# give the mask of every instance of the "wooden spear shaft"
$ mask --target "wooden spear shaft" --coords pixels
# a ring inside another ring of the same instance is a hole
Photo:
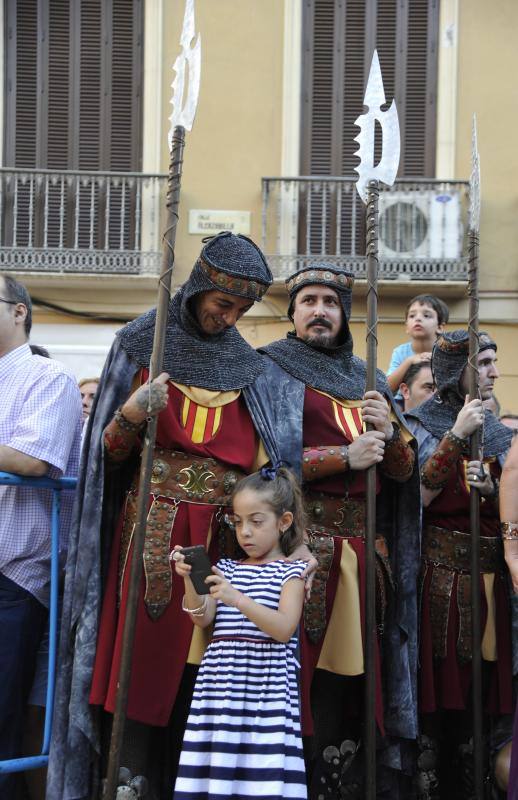
[[[365,576],[365,632],[364,636],[365,666],[365,800],[375,800],[376,796],[376,675],[375,664],[376,642],[376,555],[375,551],[376,533],[376,464],[366,470],[366,509]],[[377,354],[378,249],[378,208],[379,184],[377,180],[369,181],[366,211],[366,236],[367,282],[368,288],[367,305],[366,362],[366,391],[376,390]],[[368,428],[374,429],[369,423]]]
[[[142,452],[135,526],[132,541],[133,549],[123,632],[123,641],[115,710],[113,721],[104,795],[104,800],[115,800],[120,764],[120,759],[126,716],[137,612],[143,564],[143,552],[148,510],[150,485],[158,416],[154,415],[148,419]],[[159,280],[156,319],[149,375],[149,383],[161,374],[171,292],[180,190],[185,140],[185,129],[181,126],[176,126],[173,133],[166,205],[167,209],[167,226],[162,240],[163,246],[161,272]]]
[[[471,575],[472,639],[472,695],[473,717],[473,747],[475,800],[483,800],[484,760],[482,706],[481,619],[480,596],[480,494],[476,488],[470,487]],[[469,335],[469,401],[479,398],[478,352],[479,354],[479,298],[478,275],[479,247],[477,231],[469,230],[469,271],[468,275],[469,317],[468,329]],[[480,428],[470,436],[470,460],[477,460],[481,459],[480,444]]]

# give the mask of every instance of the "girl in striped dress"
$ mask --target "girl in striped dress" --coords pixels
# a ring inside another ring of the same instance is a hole
[[[304,581],[300,579],[306,566],[304,561],[290,561],[286,558],[303,542],[304,518],[300,490],[291,472],[284,467],[266,468],[240,481],[233,495],[234,524],[238,543],[246,555],[243,561],[221,559],[206,582],[210,585],[210,595],[197,595],[189,576],[190,569],[178,547],[173,554],[177,572],[185,581],[184,609],[198,626],[205,627],[214,622],[213,637],[204,656],[196,683],[184,739],[173,800],[243,800],[250,797],[277,800],[285,798],[307,798],[305,773],[301,741],[295,634],[301,615],[304,596]]]

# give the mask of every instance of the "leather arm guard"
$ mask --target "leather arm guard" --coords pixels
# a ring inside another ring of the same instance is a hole
[[[144,428],[145,422],[139,424],[133,423],[125,418],[120,409],[118,409],[113,418],[104,431],[103,437],[105,454],[110,462],[115,463],[123,462],[129,455],[133,449],[137,441],[139,433]]]
[[[320,446],[311,448],[304,448],[303,453],[302,474],[303,480],[307,482],[317,480],[343,472],[349,469],[348,446]]]
[[[457,461],[462,455],[466,445],[465,441],[454,434],[450,431],[447,431],[435,451],[426,462],[421,470],[421,483],[427,488],[434,491],[443,489],[447,484],[452,472],[456,467]]]
[[[384,457],[381,466],[383,473],[389,478],[398,482],[406,482],[411,476],[413,471],[415,460],[415,454],[410,444],[402,440],[400,429],[394,422],[393,424],[394,432],[392,438],[385,443]]]

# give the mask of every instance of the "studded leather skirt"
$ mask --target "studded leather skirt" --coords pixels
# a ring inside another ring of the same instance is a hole
[[[423,531],[422,553],[423,565],[423,579],[429,569],[433,568],[429,592],[433,649],[434,656],[443,659],[446,655],[446,644],[451,600],[456,576],[456,603],[458,608],[460,628],[457,644],[457,655],[464,661],[471,661],[472,647],[471,616],[471,578],[470,569],[471,547],[471,537],[469,533],[445,529],[429,525]],[[502,540],[498,537],[481,537],[480,538],[480,573],[502,573],[505,569]]]
[[[326,596],[327,584],[335,553],[335,537],[343,539],[365,539],[366,521],[365,501],[352,498],[331,496],[323,493],[307,492],[304,498],[308,524],[308,535],[309,547],[319,563],[313,582],[310,600],[305,604],[304,615],[304,624],[310,641],[317,642],[322,638],[326,628]],[[387,583],[392,585],[392,580],[386,543],[384,537],[376,537],[376,554],[377,614],[379,631],[382,632],[387,601]]]
[[[229,506],[231,493],[237,483],[245,474],[239,470],[230,469],[213,459],[196,456],[188,453],[155,448],[151,479],[151,502],[148,512],[145,535],[144,552],[145,593],[144,600],[147,612],[153,620],[161,616],[171,600],[172,584],[172,569],[169,557],[171,536],[179,502],[210,504],[221,507]],[[139,473],[137,470],[126,501],[122,533],[119,564],[119,598],[136,519]]]

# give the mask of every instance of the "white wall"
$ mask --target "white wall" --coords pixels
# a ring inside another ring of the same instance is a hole
[[[38,344],[48,349],[51,357],[65,364],[78,380],[85,377],[95,377],[100,375],[107,355],[114,338],[115,332],[122,327],[122,323],[107,323],[103,325],[65,324],[50,324],[34,323],[31,334],[30,343]]]

